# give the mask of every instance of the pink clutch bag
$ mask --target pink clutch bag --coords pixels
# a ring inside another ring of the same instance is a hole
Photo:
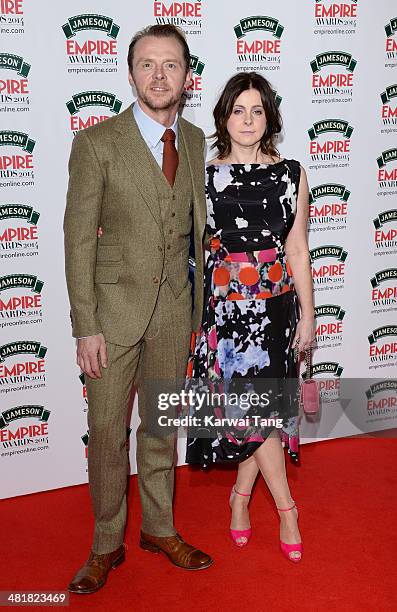
[[[320,396],[319,387],[317,381],[312,378],[312,348],[304,350],[306,370],[306,379],[301,380],[299,390],[299,402],[305,414],[310,415],[315,415],[318,413],[320,405]],[[297,360],[299,356],[299,347],[296,345],[294,349],[295,355],[295,360]]]

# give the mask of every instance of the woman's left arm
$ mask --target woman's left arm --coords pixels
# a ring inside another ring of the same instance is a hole
[[[313,288],[310,259],[307,235],[307,228],[309,212],[309,189],[305,170],[301,166],[301,171],[297,202],[297,207],[294,222],[286,241],[285,246],[286,255],[292,272],[294,283],[299,300],[301,315],[296,331],[293,346],[299,341],[300,352],[312,346],[315,337],[314,306],[313,301]]]

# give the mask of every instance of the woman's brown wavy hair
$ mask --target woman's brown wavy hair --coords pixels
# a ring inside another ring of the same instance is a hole
[[[275,144],[277,134],[281,132],[282,126],[282,119],[275,100],[275,93],[266,79],[256,72],[241,72],[230,78],[226,84],[214,109],[213,113],[216,131],[210,138],[217,138],[211,148],[217,148],[219,159],[223,159],[229,155],[231,151],[231,140],[226,126],[233,109],[236,100],[241,93],[249,89],[256,89],[260,94],[266,118],[266,129],[260,142],[260,148],[261,152],[272,157],[279,157],[279,153]]]

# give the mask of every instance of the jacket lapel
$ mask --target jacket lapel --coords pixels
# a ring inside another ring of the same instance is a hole
[[[134,183],[148,207],[157,224],[162,228],[160,207],[159,205],[158,196],[152,171],[152,166],[151,153],[142,136],[136,123],[132,110],[132,104],[126,110],[119,115],[114,123],[114,142],[130,173]]]
[[[204,170],[204,164],[203,153],[200,146],[195,148],[193,139],[188,136],[188,126],[181,117],[178,122],[180,136],[183,140],[185,146],[186,154],[191,176],[193,188],[193,199],[194,197],[193,208],[195,231],[203,233],[205,224],[206,216],[205,194],[204,183],[205,179]]]

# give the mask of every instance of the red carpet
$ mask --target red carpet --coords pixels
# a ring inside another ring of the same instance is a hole
[[[139,507],[136,478],[131,479],[130,502],[130,520],[126,538],[129,548],[126,562],[110,574],[106,587],[92,596],[71,595],[70,606],[73,610],[196,611],[299,611],[380,611],[397,609],[396,569],[397,553],[397,444],[395,439],[364,438],[335,440],[302,446],[302,467],[288,466],[291,489],[300,509],[300,526],[304,542],[304,558],[300,565],[294,565],[281,556],[277,543],[278,520],[263,482],[257,484],[250,508],[254,536],[246,549],[237,549],[229,538],[227,529],[229,518],[227,503],[230,488],[234,480],[234,470],[214,469],[207,473],[185,467],[178,469],[175,511],[177,528],[185,538],[213,555],[215,563],[210,569],[199,572],[188,572],[172,566],[164,557],[143,551],[138,547]],[[2,543],[0,590],[64,590],[71,576],[88,555],[92,531],[92,519],[87,485],[5,500],[1,504]]]

